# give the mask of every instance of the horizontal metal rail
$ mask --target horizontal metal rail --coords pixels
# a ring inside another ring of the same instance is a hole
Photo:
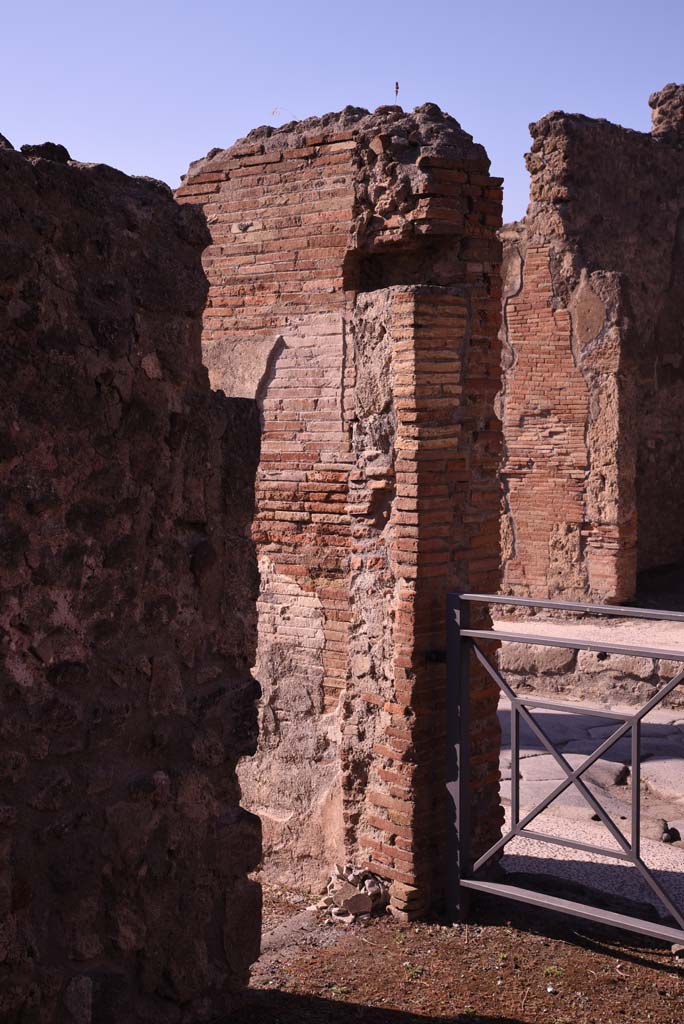
[[[623,712],[517,695],[475,641],[495,640],[653,658],[684,663],[684,652],[647,648],[578,638],[552,637],[470,628],[470,606],[471,602],[550,608],[585,613],[619,615],[635,618],[654,618],[684,622],[684,613],[647,610],[481,594],[449,594],[447,610],[447,717],[449,781],[447,787],[457,811],[449,839],[453,866],[449,881],[449,906],[464,919],[468,910],[467,893],[474,890],[573,915],[672,942],[684,943],[684,914],[674,903],[640,855],[640,760],[642,720],[671,692],[684,682],[684,666],[639,709]],[[506,884],[492,882],[478,875],[511,840],[522,837],[630,863],[679,927],[672,927]],[[511,828],[475,861],[471,854],[470,831],[470,713],[469,666],[472,653],[511,703]],[[631,834],[628,840],[581,777],[593,764],[631,730],[632,792]],[[569,787],[575,787],[617,843],[615,850],[535,831],[527,826]],[[614,721],[616,729],[574,770],[530,712],[530,708],[601,717]],[[562,770],[565,777],[537,805],[520,819],[520,724],[522,719]]]
[[[599,847],[581,842],[526,829],[521,827],[517,833],[519,837],[547,843],[554,845],[564,846],[572,849],[627,861],[631,862],[631,858],[625,853],[619,850]]]
[[[577,602],[548,600],[473,593],[459,594],[460,600],[465,602],[504,605],[515,607],[525,607],[567,611],[587,614],[684,622],[684,612],[678,612],[667,610],[638,608],[626,606],[591,604]]]
[[[558,637],[494,630],[465,629],[461,631],[463,636],[488,640],[495,640],[590,651],[639,657],[648,657],[676,661],[684,661],[684,650],[672,650],[649,648],[645,649],[637,646],[607,643],[600,641],[567,637]]]
[[[578,706],[559,701],[538,700],[534,698],[525,696],[523,700],[526,707],[557,711],[563,713],[573,713],[580,714],[586,717],[602,717],[612,721],[624,721],[632,716],[632,712],[619,712],[587,705]],[[516,702],[520,698],[515,697]]]
[[[469,879],[465,879],[460,882],[463,888],[514,900],[546,910],[552,910],[601,924],[608,925],[644,935],[671,943],[681,943],[684,934],[681,930],[614,912],[512,885]]]

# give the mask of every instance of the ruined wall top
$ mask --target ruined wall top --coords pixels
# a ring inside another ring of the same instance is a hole
[[[652,109],[652,133],[660,139],[673,143],[684,143],[684,84],[669,83],[662,89],[652,94],[649,98],[649,105]]]
[[[607,120],[558,110],[551,112],[528,126],[533,141],[530,150],[525,156],[526,167],[530,175],[530,204],[526,218],[527,223],[539,214],[539,204],[556,207],[563,220],[569,212],[577,212],[571,202],[586,191],[587,180],[578,173],[578,164],[592,177],[605,175],[607,165],[625,160],[625,144],[631,144],[632,148],[656,152],[652,135],[631,130]],[[625,175],[625,180],[628,184],[632,176]],[[554,224],[554,230],[558,230],[561,224]]]
[[[637,569],[677,562],[684,547],[676,479],[671,468],[681,464],[678,427],[684,395],[681,370],[681,280],[684,246],[684,86],[669,85],[651,97],[654,132],[637,132],[604,120],[555,110],[530,126],[533,143],[526,159],[531,178],[530,204],[522,223],[505,227],[500,236],[505,246],[505,382],[503,402],[508,460],[505,468],[512,522],[507,523],[507,586],[536,588],[537,592],[624,601],[634,597]],[[539,522],[556,498],[543,530]],[[535,530],[522,535],[528,522],[535,522]],[[558,494],[567,499],[561,510]]]
[[[530,176],[530,202],[524,222],[528,241],[542,244],[555,243],[562,239],[577,243],[587,257],[598,265],[613,265],[614,225],[618,222],[631,247],[642,246],[649,238],[655,238],[650,208],[643,202],[646,195],[661,194],[664,215],[671,216],[679,209],[680,196],[684,187],[684,161],[682,151],[684,136],[684,86],[669,85],[651,96],[649,102],[653,110],[653,132],[635,131],[603,119],[555,110],[529,126],[533,144],[525,160]]]
[[[328,175],[347,196],[346,213],[335,218],[338,222],[339,266],[345,261],[345,253],[366,253],[399,248],[415,251],[435,241],[485,232],[475,228],[466,195],[460,195],[457,201],[441,179],[450,177],[449,188],[461,187],[467,175],[474,175],[471,187],[500,186],[500,180],[489,179],[489,161],[485,150],[451,117],[434,104],[426,103],[407,114],[398,106],[379,107],[374,113],[350,106],[341,112],[291,123],[280,128],[260,127],[227,149],[213,149],[204,158],[193,163],[176,196],[184,200],[212,194],[231,181],[235,187],[251,175],[256,190],[283,183],[293,174],[293,188],[319,188],[321,175]],[[205,211],[210,218],[222,215],[220,208]],[[242,240],[254,243],[254,223],[251,235]],[[494,207],[491,216],[499,216]]]
[[[158,179],[144,175],[130,175],[105,163],[99,162],[86,162],[74,159],[64,145],[50,141],[37,144],[23,144],[18,150],[7,137],[0,133],[0,151],[11,160],[20,157],[33,163],[37,160],[48,161],[38,173],[58,176],[57,180],[64,184],[65,180],[61,178],[61,172],[51,165],[59,164],[68,165],[72,172],[82,171],[87,178],[91,179],[94,174],[112,183],[117,181],[122,189],[130,187],[154,190],[168,199],[173,197],[173,191],[169,185]],[[69,179],[74,186],[78,180],[78,176]],[[21,166],[18,164],[8,164],[7,168]],[[201,225],[202,221],[201,217],[196,219],[196,223]],[[205,244],[208,238],[205,227],[204,236]]]
[[[373,147],[377,154],[390,149],[396,158],[402,155],[412,162],[423,156],[482,161],[488,169],[489,161],[484,147],[474,142],[472,136],[463,130],[456,120],[433,103],[425,103],[408,113],[399,106],[380,106],[372,113],[363,108],[348,106],[341,111],[290,123],[280,127],[263,126],[255,129],[226,149],[214,148],[205,157],[191,163],[188,177],[192,177],[228,160],[255,154],[271,153],[337,141],[376,141]]]

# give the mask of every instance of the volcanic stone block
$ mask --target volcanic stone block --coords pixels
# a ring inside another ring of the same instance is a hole
[[[260,889],[246,877],[260,859],[260,822],[240,807],[235,762],[256,749],[258,686],[250,674],[255,645],[257,570],[250,530],[260,437],[256,404],[211,391],[201,357],[200,320],[208,288],[199,259],[209,237],[199,211],[177,205],[165,185],[128,177],[106,166],[73,164],[62,147],[38,147],[20,155],[5,144],[0,149],[0,352],[3,380],[0,402],[0,742],[0,1020],[68,1024],[183,1024],[227,1012],[260,946]]]

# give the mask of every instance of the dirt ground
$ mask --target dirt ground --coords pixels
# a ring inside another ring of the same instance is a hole
[[[433,922],[406,925],[386,916],[347,929],[324,924],[319,915],[307,910],[308,898],[267,887],[264,918],[265,951],[253,972],[252,986],[242,1010],[230,1018],[230,1024],[343,1024],[435,1024],[447,1021],[472,1024],[678,1024],[684,1023],[684,960],[676,959],[669,946],[554,915],[538,914],[512,903],[502,907],[484,898],[475,906],[469,926],[451,926]]]

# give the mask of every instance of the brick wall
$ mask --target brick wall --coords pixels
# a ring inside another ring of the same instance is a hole
[[[502,406],[505,439],[503,544],[504,586],[514,593],[621,602],[635,597],[637,569],[651,569],[684,560],[684,522],[679,512],[684,491],[678,469],[682,458],[680,426],[684,400],[683,298],[684,250],[684,158],[681,147],[684,89],[670,86],[651,98],[655,127],[650,136],[579,115],[552,113],[532,127],[533,145],[527,159],[531,177],[531,202],[525,221],[505,228],[504,375]]]
[[[397,108],[382,108],[373,115],[354,109],[278,129],[260,129],[235,145],[194,164],[177,197],[203,206],[213,238],[204,260],[211,287],[204,329],[204,354],[214,386],[228,388],[234,380],[260,401],[264,425],[255,528],[261,573],[257,675],[263,685],[261,754],[240,771],[245,800],[263,816],[267,876],[314,887],[326,879],[334,860],[366,861],[394,882],[395,910],[418,913],[437,892],[439,833],[446,819],[440,749],[444,699],[443,669],[427,661],[428,652],[444,649],[444,600],[450,586],[498,586],[499,425],[492,410],[501,375],[498,367],[500,182],[489,177],[487,155],[450,117],[428,104],[409,115]],[[499,828],[491,693],[482,682],[482,766],[478,775],[483,835]]]
[[[68,1024],[179,1023],[224,1016],[245,984],[260,944],[260,887],[247,877],[260,858],[260,821],[240,807],[235,762],[256,749],[258,688],[250,673],[256,641],[256,558],[249,536],[260,438],[256,403],[212,394],[201,358],[201,315],[207,288],[200,257],[209,235],[199,214],[175,204],[167,187],[99,165],[74,165],[61,146],[37,147],[24,156],[2,144],[0,210],[0,325],[3,395],[0,405],[0,738],[0,1020]]]
[[[505,299],[505,383],[502,397],[505,446],[503,469],[505,496],[503,527],[504,581],[511,593],[581,600],[590,596],[609,601],[629,598],[635,587],[635,518],[633,506],[633,474],[619,475],[620,464],[626,460],[619,446],[628,444],[619,388],[620,350],[600,299],[585,276],[578,288],[571,309],[559,302],[554,287],[555,252],[550,244],[524,237],[519,229],[504,232],[508,285],[515,290]],[[584,357],[576,340],[585,323],[587,332],[602,331],[601,344]]]

